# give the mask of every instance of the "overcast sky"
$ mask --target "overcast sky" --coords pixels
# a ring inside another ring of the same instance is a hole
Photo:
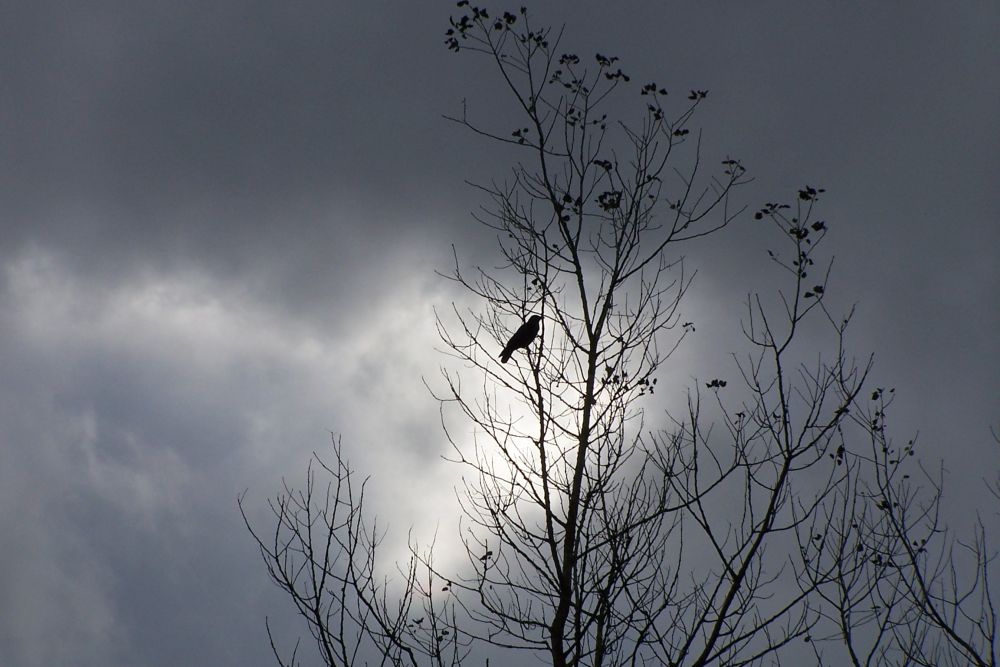
[[[435,352],[433,309],[463,297],[433,272],[448,267],[452,243],[465,258],[491,260],[493,237],[468,215],[480,202],[463,180],[504,175],[511,155],[485,145],[440,118],[462,107],[504,123],[502,91],[484,61],[447,52],[442,39],[454,3],[115,1],[6,3],[0,13],[0,536],[0,665],[270,665],[263,619],[270,614],[290,643],[300,631],[286,601],[270,583],[239,517],[235,497],[246,488],[254,517],[285,476],[300,480],[310,452],[325,449],[336,431],[358,467],[373,475],[374,504],[402,541],[411,522],[426,532],[450,513],[449,471],[437,409],[421,378],[433,383],[445,358]],[[1000,3],[882,2],[550,2],[534,6],[541,20],[567,23],[567,49],[615,54],[638,80],[654,80],[673,91],[711,90],[698,120],[710,159],[739,156],[756,180],[739,195],[751,206],[790,197],[805,183],[827,187],[822,206],[837,258],[833,284],[840,304],[859,303],[852,344],[859,354],[875,352],[878,382],[898,387],[893,429],[903,438],[920,431],[921,455],[934,467],[944,459],[948,501],[973,510],[981,477],[1000,466],[988,429],[1000,425],[1000,278],[996,256],[1000,243],[1000,86]],[[691,255],[700,273],[688,306],[702,337],[682,365],[723,377],[728,356],[705,351],[738,339],[739,303],[762,269],[764,247],[748,218]],[[657,393],[681,397],[693,370]]]

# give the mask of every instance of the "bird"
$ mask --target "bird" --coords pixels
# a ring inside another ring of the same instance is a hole
[[[540,327],[539,323],[542,318],[538,315],[532,315],[511,337],[499,357],[502,363],[506,363],[516,349],[527,348],[537,335]]]

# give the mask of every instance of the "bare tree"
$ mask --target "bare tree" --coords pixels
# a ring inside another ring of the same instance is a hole
[[[986,522],[977,516],[970,541],[959,540],[942,519],[942,473],[930,474],[915,457],[915,439],[897,447],[888,434],[887,421],[895,390],[875,387],[867,401],[855,400],[850,418],[860,435],[856,451],[842,453],[837,461],[851,469],[830,507],[825,508],[822,524],[814,526],[815,542],[800,540],[807,579],[820,569],[833,567],[837,575],[818,590],[834,634],[845,653],[823,661],[824,653],[817,648],[819,664],[884,665],[996,665],[996,608],[991,594],[998,575],[994,562],[996,553],[988,546]]]
[[[452,20],[448,47],[484,55],[494,64],[523,116],[513,129],[482,128],[465,112],[452,120],[487,138],[515,146],[522,154],[507,181],[480,187],[491,201],[478,219],[497,231],[505,264],[499,272],[464,273],[457,261],[453,277],[486,307],[455,313],[456,333],[441,323],[442,337],[455,355],[485,378],[486,398],[466,392],[455,373],[445,372],[449,390],[441,399],[456,404],[482,437],[474,444],[454,440],[456,459],[476,473],[465,488],[466,546],[477,575],[463,580],[472,601],[464,606],[489,642],[547,651],[552,664],[746,664],[779,657],[797,637],[819,647],[832,618],[855,661],[851,637],[872,642],[868,659],[991,663],[994,628],[984,530],[971,547],[974,580],[967,591],[944,569],[953,543],[945,536],[937,567],[927,562],[925,545],[941,534],[938,485],[932,479],[925,503],[885,444],[885,405],[868,415],[859,406],[872,363],[850,359],[845,339],[849,318],[836,318],[826,306],[830,266],[818,254],[829,227],[814,214],[822,189],[803,186],[793,205],[768,203],[753,218],[779,231],[769,258],[790,277],[774,304],[756,293],[749,296],[744,331],[752,352],[736,360],[743,391],[712,379],[713,414],[705,416],[698,391],[668,431],[646,437],[642,419],[660,369],[693,325],[680,323],[679,307],[690,280],[681,255],[684,244],[720,232],[740,211],[729,206],[729,196],[747,178],[739,160],[721,159],[721,173],[704,177],[700,135],[688,131],[706,91],[691,91],[674,110],[666,107],[667,91],[652,82],[633,87],[615,58],[599,54],[591,61],[561,50],[562,32],[531,26],[525,11],[492,16],[484,9],[460,3],[467,13]],[[544,336],[516,368],[497,365],[492,358],[513,327],[531,313],[543,316]],[[645,113],[636,125],[608,119],[622,90],[645,97]],[[884,448],[866,456],[855,452],[859,438]],[[819,330],[825,329],[829,353],[816,359]],[[883,608],[873,616],[855,612],[864,605]]]
[[[364,664],[376,657],[379,664],[413,667],[420,665],[458,665],[467,654],[468,643],[459,637],[452,603],[435,590],[436,580],[430,553],[420,555],[415,546],[408,562],[398,566],[395,578],[378,575],[377,549],[385,535],[365,513],[364,502],[367,479],[361,480],[346,461],[339,438],[333,441],[333,464],[328,464],[316,454],[313,462],[325,473],[319,481],[312,462],[307,470],[304,488],[295,489],[284,483],[284,491],[268,502],[275,523],[270,536],[254,528],[244,509],[243,496],[239,499],[240,511],[273,581],[290,597],[298,614],[305,620],[322,662],[331,667]],[[298,643],[286,659],[277,647],[268,624],[268,634],[276,660],[283,667],[297,665]]]
[[[718,234],[745,211],[729,199],[748,179],[741,161],[724,155],[707,158],[693,118],[709,91],[695,90],[672,96],[656,83],[634,83],[611,55],[587,58],[562,51],[563,31],[533,25],[525,9],[494,15],[463,0],[446,36],[449,49],[486,56],[521,114],[504,127],[484,126],[466,106],[451,120],[475,135],[517,151],[507,178],[477,187],[488,201],[475,217],[497,235],[502,263],[497,269],[464,269],[457,256],[450,278],[467,291],[473,305],[439,315],[439,335],[462,370],[445,369],[438,396],[455,463],[466,469],[458,499],[467,564],[462,572],[439,572],[428,551],[417,550],[399,572],[398,591],[374,572],[379,531],[363,517],[363,485],[354,485],[338,445],[326,495],[315,493],[311,469],[304,493],[288,489],[272,505],[278,528],[272,541],[257,540],[273,579],[293,598],[330,666],[377,656],[388,664],[461,663],[475,641],[489,651],[526,651],[553,665],[749,665],[811,660],[827,665],[996,664],[992,560],[983,523],[967,550],[970,568],[953,566],[957,542],[940,522],[941,482],[914,463],[912,442],[897,452],[885,430],[892,392],[869,387],[872,359],[853,359],[846,340],[850,317],[835,316],[829,294],[832,259],[822,254],[829,224],[817,217],[822,189],[804,185],[792,203],[767,203],[751,217],[772,242],[769,261],[787,281],[773,296],[749,292],[742,324],[748,351],[733,355],[733,379],[714,378],[689,390],[685,410],[651,424],[672,355],[696,327],[682,316],[682,303],[693,277],[683,258],[684,248]],[[475,427],[472,441],[452,428],[456,418]],[[640,113],[620,112],[630,94]]]

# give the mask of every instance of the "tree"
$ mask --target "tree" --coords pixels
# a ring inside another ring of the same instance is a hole
[[[821,255],[828,224],[817,217],[822,188],[803,186],[793,204],[768,203],[751,216],[775,238],[769,259],[788,281],[773,298],[750,292],[742,325],[749,351],[733,356],[740,383],[717,378],[689,391],[686,410],[659,428],[646,427],[664,366],[696,326],[682,317],[681,303],[693,277],[681,254],[688,244],[707,242],[745,212],[730,199],[749,179],[740,160],[720,155],[709,170],[692,120],[709,91],[691,90],[678,102],[656,83],[633,84],[614,57],[598,54],[591,59],[562,51],[562,30],[533,26],[526,9],[494,15],[463,0],[446,36],[449,49],[487,56],[520,111],[514,129],[482,127],[466,110],[451,120],[474,134],[519,151],[508,179],[478,187],[489,202],[476,217],[497,234],[503,266],[495,271],[463,269],[457,258],[451,277],[478,305],[439,317],[439,331],[448,350],[476,380],[472,393],[459,372],[446,369],[440,399],[455,462],[468,470],[459,500],[468,565],[463,573],[438,572],[429,552],[414,547],[411,561],[400,569],[400,594],[373,573],[379,533],[368,525],[338,447],[333,493],[316,499],[310,472],[304,496],[288,490],[273,507],[278,526],[273,544],[257,540],[272,576],[290,595],[309,624],[326,664],[351,664],[362,644],[391,664],[462,662],[472,644],[532,652],[554,666],[642,664],[743,665],[811,655],[819,664],[995,664],[990,558],[983,529],[970,549],[976,576],[963,588],[959,574],[945,569],[954,542],[938,524],[939,482],[916,485],[904,471],[912,464],[912,443],[897,453],[884,430],[892,392],[870,389],[871,360],[854,361],[847,349],[848,317],[835,316],[827,294],[832,262]],[[496,356],[529,315],[541,316],[542,329],[527,350],[501,365]],[[475,424],[475,443],[451,436],[448,426],[456,416]],[[636,121],[617,120],[622,96],[642,100]]]
[[[385,534],[365,513],[364,502],[367,479],[361,480],[345,458],[340,438],[333,438],[333,464],[314,454],[315,465],[325,473],[328,481],[318,487],[313,463],[308,466],[304,488],[297,490],[284,483],[284,492],[267,502],[275,523],[270,536],[256,530],[245,512],[242,495],[238,500],[240,511],[272,579],[290,597],[298,614],[305,620],[322,662],[329,666],[361,664],[372,655],[378,655],[391,665],[458,664],[467,654],[468,643],[459,641],[452,602],[435,592],[432,555],[415,552],[409,562],[398,566],[399,586],[393,589],[390,577],[378,575],[376,568],[378,548]],[[279,649],[268,625],[267,632],[275,658],[282,667],[298,665],[298,642],[286,659]]]

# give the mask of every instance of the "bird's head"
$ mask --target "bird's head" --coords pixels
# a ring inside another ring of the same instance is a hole
[[[543,318],[539,315],[532,315],[529,319],[528,321],[532,323],[536,323],[542,319]]]

